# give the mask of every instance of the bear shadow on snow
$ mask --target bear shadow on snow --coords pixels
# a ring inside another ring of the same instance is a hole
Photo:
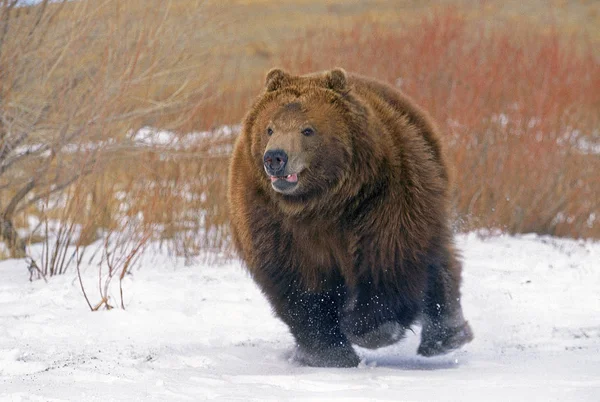
[[[461,347],[474,337],[460,306],[461,267],[448,221],[450,173],[439,135],[430,118],[407,97],[389,85],[338,69],[296,77],[276,68],[268,73],[264,92],[257,98],[243,121],[241,133],[235,145],[230,167],[228,194],[233,240],[239,255],[274,309],[275,314],[287,324],[297,344],[296,361],[311,366],[353,367],[360,363],[352,345],[375,349],[401,341],[407,329],[420,321],[422,328],[418,354],[425,356],[440,355]]]
[[[414,352],[418,347],[420,341],[421,333],[420,328],[415,328],[414,332],[408,331],[403,341],[388,347],[376,350],[371,350],[363,349],[358,351],[362,363],[368,367],[373,367],[388,368],[406,370],[431,371],[457,369],[464,363],[468,361],[468,357],[465,352],[457,351],[447,354],[439,355],[432,357],[416,356]]]
[[[358,353],[361,359],[359,364],[368,367],[373,367],[406,370],[428,371],[447,370],[457,369],[468,360],[464,354],[458,355],[454,353],[431,357],[414,356],[412,350],[406,349],[399,350],[392,345],[376,351],[368,350],[359,350]],[[304,362],[298,361],[295,355],[297,350],[289,350],[279,354],[279,359],[289,361],[293,364],[303,365]]]
[[[418,357],[410,358],[394,355],[388,356],[379,356],[374,359],[367,358],[364,363],[368,366],[374,364],[378,367],[408,370],[430,371],[456,369],[460,367],[460,361],[458,362],[453,359],[439,357],[427,359],[419,358]]]

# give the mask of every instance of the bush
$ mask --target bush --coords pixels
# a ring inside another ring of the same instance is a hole
[[[150,124],[175,129],[189,125],[189,116],[206,95],[204,91],[214,74],[208,70],[210,46],[196,40],[199,25],[206,21],[208,12],[197,4],[175,19],[167,17],[177,12],[177,4],[158,0],[102,1],[40,1],[13,0],[0,2],[0,239],[13,257],[25,257],[26,241],[19,232],[18,221],[27,222],[28,211],[40,215],[36,204],[52,195],[69,194],[69,189],[90,174],[97,180],[118,165],[120,170],[142,167],[134,161],[143,161],[147,154],[132,146],[127,134]],[[105,188],[96,190],[111,199],[127,182],[114,175]],[[203,28],[202,34],[211,34],[210,28]],[[94,206],[102,202],[96,196]],[[109,220],[111,213],[102,215]],[[111,224],[105,220],[102,225]]]
[[[468,22],[454,11],[449,10],[396,29],[362,19],[347,29],[326,28],[307,33],[304,39],[291,42],[279,59],[282,66],[298,74],[340,66],[350,71],[376,77],[395,85],[409,95],[434,117],[447,141],[449,154],[456,170],[456,205],[460,229],[497,228],[513,233],[528,232],[577,237],[600,237],[598,202],[600,198],[600,64],[592,46],[583,38],[562,36],[557,29],[542,33],[532,28],[516,32],[509,26],[488,29],[473,22]]]

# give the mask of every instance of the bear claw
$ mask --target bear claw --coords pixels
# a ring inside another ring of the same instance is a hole
[[[427,336],[426,330],[423,331],[425,335],[417,351],[418,354],[426,357],[430,357],[445,354],[457,349],[470,342],[473,338],[473,333],[469,324],[465,321],[463,325],[457,327],[449,328],[440,331],[436,331],[437,336],[433,337]]]

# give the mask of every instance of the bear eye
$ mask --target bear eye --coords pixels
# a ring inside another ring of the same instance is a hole
[[[269,127],[268,129],[267,127],[267,135],[271,136],[273,134],[273,130]]]
[[[314,134],[314,130],[311,128],[306,128],[301,131],[301,133],[305,136],[310,136]]]

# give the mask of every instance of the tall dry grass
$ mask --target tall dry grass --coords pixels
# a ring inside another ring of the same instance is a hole
[[[526,27],[516,30],[510,26],[490,27],[466,20],[456,11],[448,10],[395,29],[363,20],[344,30],[325,28],[309,32],[302,40],[291,42],[278,62],[295,74],[341,66],[351,71],[379,78],[400,88],[431,114],[437,122],[448,144],[449,154],[456,169],[456,207],[460,229],[497,228],[513,233],[528,232],[577,237],[600,237],[600,89],[600,62],[594,46],[583,37],[562,35],[557,29],[544,33]]]

